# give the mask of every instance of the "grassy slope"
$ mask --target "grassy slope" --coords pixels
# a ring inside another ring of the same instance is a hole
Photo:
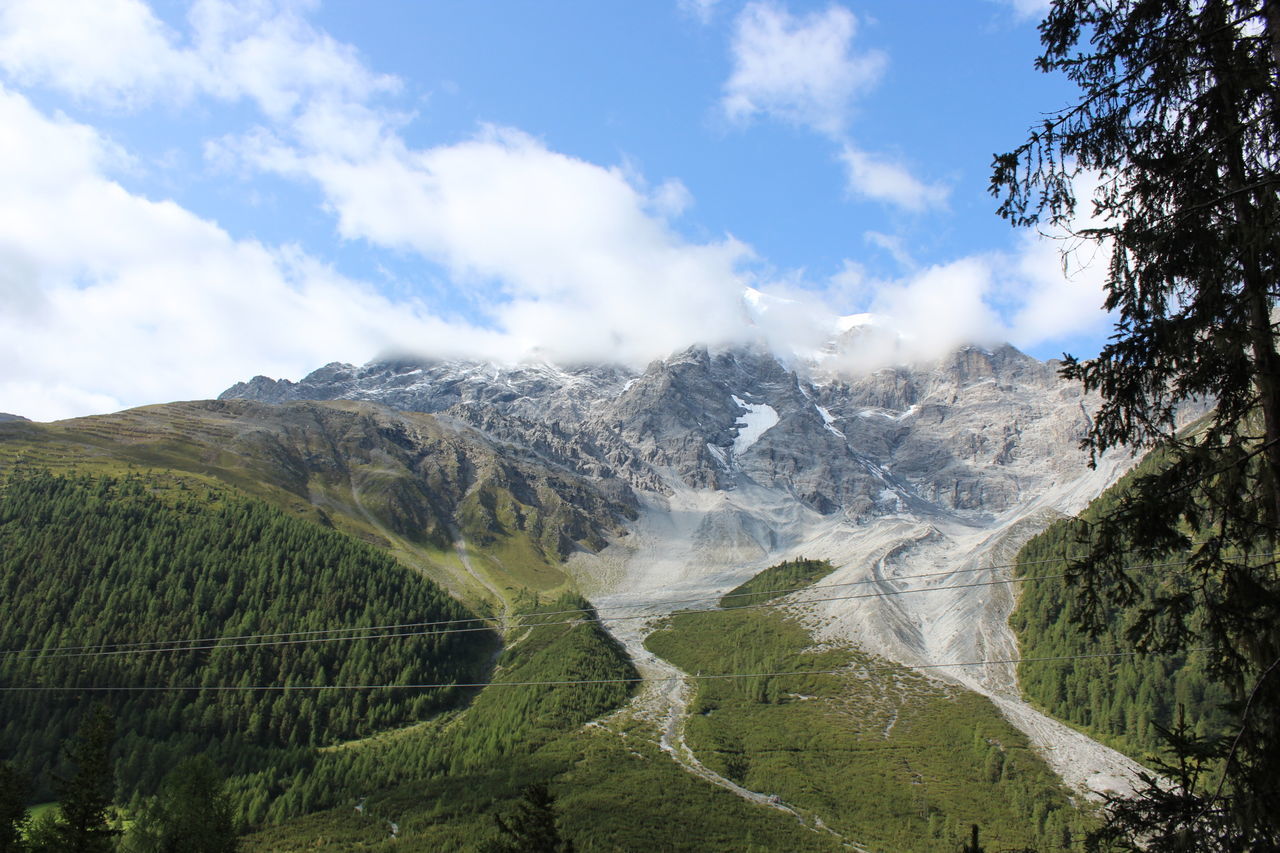
[[[523,786],[539,779],[548,779],[557,801],[562,833],[573,840],[577,851],[655,850],[832,851],[842,848],[827,836],[800,828],[793,818],[746,802],[683,771],[647,737],[637,735],[626,740],[596,727],[566,733],[534,752],[510,763],[403,785],[368,798],[363,817],[349,804],[266,829],[242,839],[245,853],[364,849],[406,851],[477,850],[496,835],[492,815],[505,812],[519,797]],[[389,840],[388,819],[399,823],[400,839]]]
[[[745,607],[764,603],[815,583],[834,571],[834,567],[828,560],[810,560],[801,558],[771,566],[722,596],[719,603],[721,607],[730,608]]]
[[[370,405],[344,402],[296,404],[282,407],[236,402],[168,404],[49,424],[18,422],[0,424],[0,472],[16,465],[119,475],[131,471],[175,471],[228,484],[305,518],[334,527],[387,550],[401,562],[446,587],[470,607],[502,609],[524,589],[552,596],[571,587],[560,561],[568,549],[602,546],[602,536],[628,508],[592,491],[583,481],[502,457],[498,451],[475,433],[450,427],[429,415],[389,412]],[[470,565],[465,565],[454,544],[460,537]]]
[[[815,671],[851,667],[846,673],[700,681],[686,736],[701,759],[711,768],[753,790],[768,792],[817,815],[840,834],[874,849],[890,851],[951,851],[973,821],[983,826],[983,836],[996,848],[1057,845],[1069,827],[1078,833],[1086,819],[1073,808],[1053,774],[986,699],[902,668],[886,675],[884,663],[848,650],[814,649],[808,631],[776,612],[736,611],[681,613],[648,639],[648,648],[691,673]]]

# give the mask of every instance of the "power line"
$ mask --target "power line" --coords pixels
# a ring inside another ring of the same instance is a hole
[[[234,649],[402,638],[425,636],[439,636],[492,630],[486,627],[401,631],[353,636],[309,637],[294,639],[270,639],[251,642],[195,645],[183,642],[179,645],[138,649],[134,648],[42,654],[38,650],[32,653],[10,656],[15,660],[43,661],[66,658],[109,657],[124,655],[227,650]],[[778,600],[737,607],[732,610],[747,610],[774,607],[784,607],[837,601],[892,597],[898,595],[937,592],[1060,578],[1063,574],[1003,579],[937,587],[882,591],[841,596],[831,596],[793,601]],[[544,622],[525,622],[509,627],[519,629],[593,623],[608,623],[661,618],[667,615],[650,613],[623,616],[582,618]],[[688,612],[698,613],[726,612],[720,608]]]
[[[0,656],[93,650],[136,648],[178,642],[205,643],[304,636],[318,634],[359,631],[373,631],[442,626],[480,622],[488,624],[482,616],[462,619],[377,625],[371,626],[270,633],[249,634],[236,636],[195,638],[187,640],[166,640],[56,647],[48,649],[20,649],[0,650]],[[956,574],[1059,562],[1059,558],[1047,558],[1041,560],[900,576],[887,579],[867,578],[839,583],[807,586],[806,590],[831,589],[847,586],[930,578]],[[745,596],[780,595],[798,591],[789,587],[741,593],[729,593],[685,599],[674,599],[663,603],[667,605],[693,604]],[[561,615],[590,612],[595,608],[574,608],[554,611],[539,611],[537,615]],[[614,605],[618,608],[652,607],[653,601]],[[523,625],[506,626],[519,629]]]
[[[34,648],[1,652],[0,656],[18,660],[49,660],[63,658],[110,657],[131,654],[148,654],[218,650],[432,636],[489,631],[494,630],[488,625],[465,628],[435,627],[477,622],[481,619],[464,619],[385,626],[390,631],[383,633],[367,633],[351,636],[314,636],[320,634],[349,634],[356,631],[370,632],[383,630],[383,626],[355,627],[241,636],[227,638],[173,639],[138,643],[73,646],[47,649]],[[798,601],[769,601],[732,608],[742,610],[888,597],[1064,578],[1064,573],[900,590],[880,590],[876,592],[802,599]],[[649,613],[623,616],[600,616],[585,608],[527,614],[532,617],[571,614],[594,614],[589,617],[555,621],[526,621],[506,627],[512,630],[563,625],[581,624],[585,622],[609,623],[660,618],[668,614]],[[882,582],[873,579],[781,591],[790,594],[857,584]],[[1146,570],[1188,564],[1189,559],[1129,566],[1129,570]],[[698,602],[721,601],[725,596],[662,602],[667,605]],[[951,574],[955,572],[941,572],[888,579],[893,581]],[[761,596],[768,592],[751,592],[742,595]],[[398,629],[420,627],[425,630],[406,631]],[[652,602],[628,606],[653,606]],[[723,612],[718,609],[692,612]],[[246,640],[250,642],[227,642],[227,640]]]
[[[853,674],[942,669],[961,667],[1145,656],[1153,656],[1159,653],[1132,651],[1090,653],[1030,658],[1019,658],[912,665],[900,664],[869,666],[854,664],[832,669],[775,671],[748,673],[684,674],[660,677],[643,677],[525,681],[501,681],[458,683],[372,684],[336,685],[212,685],[78,686],[2,686],[0,692],[143,692],[204,691],[219,692],[252,691],[286,692],[293,691],[476,688],[492,686],[515,687],[661,683],[675,678],[702,681],[795,676]],[[1212,651],[1207,647],[1198,647],[1186,651]]]

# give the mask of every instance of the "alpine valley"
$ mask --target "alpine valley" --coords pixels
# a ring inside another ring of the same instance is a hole
[[[1093,403],[1056,370],[1010,347],[964,347],[924,362],[870,361],[894,336],[869,317],[844,318],[819,351],[781,356],[762,345],[692,346],[639,370],[608,364],[509,364],[399,356],[359,366],[330,363],[298,381],[260,377],[233,385],[218,400],[163,404],[70,421],[0,422],[0,589],[5,589],[0,686],[58,688],[49,692],[4,692],[0,745],[52,800],[56,755],[96,699],[112,708],[117,735],[117,801],[126,819],[145,810],[171,764],[206,753],[222,770],[245,850],[486,850],[498,837],[494,818],[528,810],[528,785],[543,783],[576,850],[953,850],[979,824],[987,849],[1064,849],[1091,827],[1102,792],[1125,792],[1143,754],[1120,720],[1072,718],[1072,726],[1040,710],[1055,710],[1054,696],[1023,693],[1011,623],[1022,590],[1061,582],[1018,552],[1052,522],[1084,510],[1134,461],[1120,454],[1091,466],[1078,448]],[[145,685],[152,693],[97,693],[96,687]],[[1018,613],[1012,621],[1024,627],[1047,615]]]

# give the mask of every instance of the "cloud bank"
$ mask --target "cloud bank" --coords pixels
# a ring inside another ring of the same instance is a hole
[[[183,45],[180,34],[169,29],[142,0],[8,0],[0,9],[0,65],[17,83],[53,86],[76,98],[122,108],[135,108],[158,100],[182,104],[202,95],[228,101],[250,98],[268,115],[280,118],[311,97],[334,97],[356,101],[399,89],[401,83],[392,76],[369,72],[354,49],[311,27],[294,4],[197,0],[189,8],[189,43]]]
[[[47,419],[196,395],[210,396],[235,379],[263,372],[289,376],[336,358],[361,358],[390,342],[413,343],[475,331],[446,327],[417,304],[391,301],[295,249],[232,239],[224,230],[170,202],[156,202],[130,193],[103,173],[116,154],[111,145],[86,126],[41,115],[22,95],[0,89],[0,250],[0,301],[7,307],[0,315],[0,408]]]
[[[651,184],[628,168],[603,166],[563,154],[516,128],[490,127],[450,144],[415,148],[402,135],[405,118],[384,104],[401,84],[366,67],[353,49],[314,29],[295,6],[203,0],[194,5],[183,32],[173,31],[135,0],[96,0],[55,19],[44,3],[10,2],[0,13],[0,66],[17,84],[44,86],[113,111],[243,101],[255,109],[256,124],[207,143],[209,159],[316,187],[340,237],[440,266],[470,301],[473,322],[445,316],[415,298],[390,297],[297,247],[243,239],[173,202],[132,193],[114,176],[131,154],[94,127],[40,110],[14,86],[0,86],[0,296],[0,410],[48,419],[207,395],[257,373],[294,378],[330,360],[363,361],[386,349],[493,359],[604,360],[638,365],[690,344],[762,339],[782,353],[812,352],[833,329],[833,305],[889,315],[921,358],[960,342],[1010,340],[1022,347],[1070,333],[1099,319],[1097,275],[1062,277],[1055,247],[1026,234],[1007,253],[986,253],[908,272],[901,280],[870,281],[853,266],[833,282],[773,281],[750,247],[731,237],[690,241],[672,225],[692,196],[676,178]],[[849,98],[874,81],[880,59],[852,52],[854,18],[839,7],[803,19],[758,2],[738,29],[755,53],[731,88],[743,118],[768,115],[826,132],[848,121]],[[942,193],[892,163],[844,146],[852,190],[909,208],[938,205]],[[789,298],[766,311],[742,297],[748,288]],[[772,89],[753,82],[775,61],[787,72]]]

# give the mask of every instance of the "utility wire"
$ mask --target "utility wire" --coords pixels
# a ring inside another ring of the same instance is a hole
[[[243,686],[217,685],[79,686],[0,686],[0,692],[133,692],[203,691],[220,692],[249,691],[287,692],[291,690],[304,691],[349,690],[480,688],[491,686],[516,687],[659,683],[677,679],[705,681],[812,675],[862,674],[961,667],[1143,656],[1151,656],[1159,653],[1132,651],[1092,653],[1030,658],[1019,658],[912,665],[900,664],[868,666],[853,664],[834,669],[773,671],[748,673],[684,674],[659,677],[640,676],[623,678],[573,679],[534,681],[501,681],[458,683],[372,684],[334,685],[252,685]],[[1207,646],[1186,651],[1212,651]]]
[[[0,652],[0,657],[18,660],[48,660],[62,658],[107,657],[123,655],[216,650],[430,636],[491,631],[491,626],[465,627],[436,627],[480,622],[479,618],[380,626],[341,628],[254,635],[243,635],[225,638],[172,639],[136,643],[62,647],[51,649],[30,648]],[[798,601],[769,601],[732,608],[738,610],[793,606],[834,601],[878,598],[1064,578],[1063,573],[900,590],[880,590],[876,592],[802,599]],[[665,614],[646,613],[626,616],[593,616],[557,621],[525,621],[507,627],[512,630],[549,626],[581,624],[585,622],[609,623],[660,618]],[[734,595],[759,596],[780,593],[792,594],[858,584],[883,582],[876,578],[845,583],[807,587],[796,590],[759,591]],[[1187,564],[1189,559],[1129,566],[1129,570],[1147,570]],[[594,613],[590,609],[579,608],[526,615],[530,617]],[[664,605],[719,601],[728,596],[665,601]],[[948,575],[955,572],[941,572],[886,579],[892,581]],[[957,570],[968,572],[1000,568]],[[626,606],[653,606],[653,602]],[[406,631],[402,628],[420,628],[424,630]],[[339,636],[314,636],[319,634],[339,634]],[[1276,554],[1263,554],[1254,556],[1272,557]],[[348,635],[357,631],[367,632],[359,635]]]
[[[37,652],[11,656],[18,660],[47,660],[64,658],[106,657],[123,655],[194,651],[207,651],[272,646],[279,646],[423,636],[435,636],[492,630],[486,627],[433,629],[352,636],[310,637],[295,639],[274,639],[250,642],[220,644],[215,642],[203,645],[182,644],[165,647],[115,649],[44,654]],[[925,588],[806,599],[803,603],[813,603],[883,597],[913,593],[941,591],[1064,577],[1059,574],[1034,577],[988,581],[942,587]],[[649,613],[624,616],[581,618],[546,622],[528,621],[509,627],[518,629],[579,624],[594,622],[615,622],[661,618],[662,614]],[[795,605],[801,602],[772,601],[732,608],[742,610]],[[700,612],[721,612],[709,610]]]
[[[35,653],[134,648],[177,642],[196,643],[293,637],[327,633],[388,630],[454,625],[480,622],[489,623],[483,616],[470,618],[429,622],[420,622],[274,633],[264,633],[222,637],[208,637],[185,640],[166,640],[59,647],[47,649],[13,649],[0,651],[0,656]],[[1062,561],[1056,557],[1041,560],[1013,563],[900,576],[888,579],[868,578],[846,582],[810,586],[803,588],[810,590],[879,583],[887,580],[895,582],[944,576],[954,574],[1036,565]],[[742,593],[729,593],[663,602],[668,605],[681,604],[692,604],[745,596],[778,595],[795,592],[794,588],[781,588]],[[555,611],[539,611],[537,615],[562,615],[589,612],[595,608],[575,608]],[[616,608],[637,608],[654,606],[652,602],[615,604]]]
[[[294,639],[264,639],[260,641],[226,643],[202,641],[202,646],[183,640],[171,641],[178,644],[164,647],[134,648],[46,653],[35,648],[26,653],[10,653],[10,659],[42,661],[64,658],[114,657],[119,655],[228,650],[234,649],[431,636],[488,631],[492,629],[485,627],[452,628],[400,631],[352,636],[305,637]],[[828,602],[893,597],[899,595],[939,592],[1042,580],[1061,579],[1065,574],[1018,577],[943,586],[800,599],[795,601],[783,600],[769,601],[731,608],[738,611],[776,607],[788,607]],[[622,616],[598,616],[552,621],[527,621],[511,626],[511,630],[591,623],[607,623],[664,618],[667,614],[648,613]],[[1172,561],[1129,567],[1133,570],[1158,568],[1186,563],[1190,561]],[[699,613],[726,612],[718,608],[691,612]],[[572,610],[565,613],[588,613],[584,610]],[[281,635],[263,635],[270,638]]]

